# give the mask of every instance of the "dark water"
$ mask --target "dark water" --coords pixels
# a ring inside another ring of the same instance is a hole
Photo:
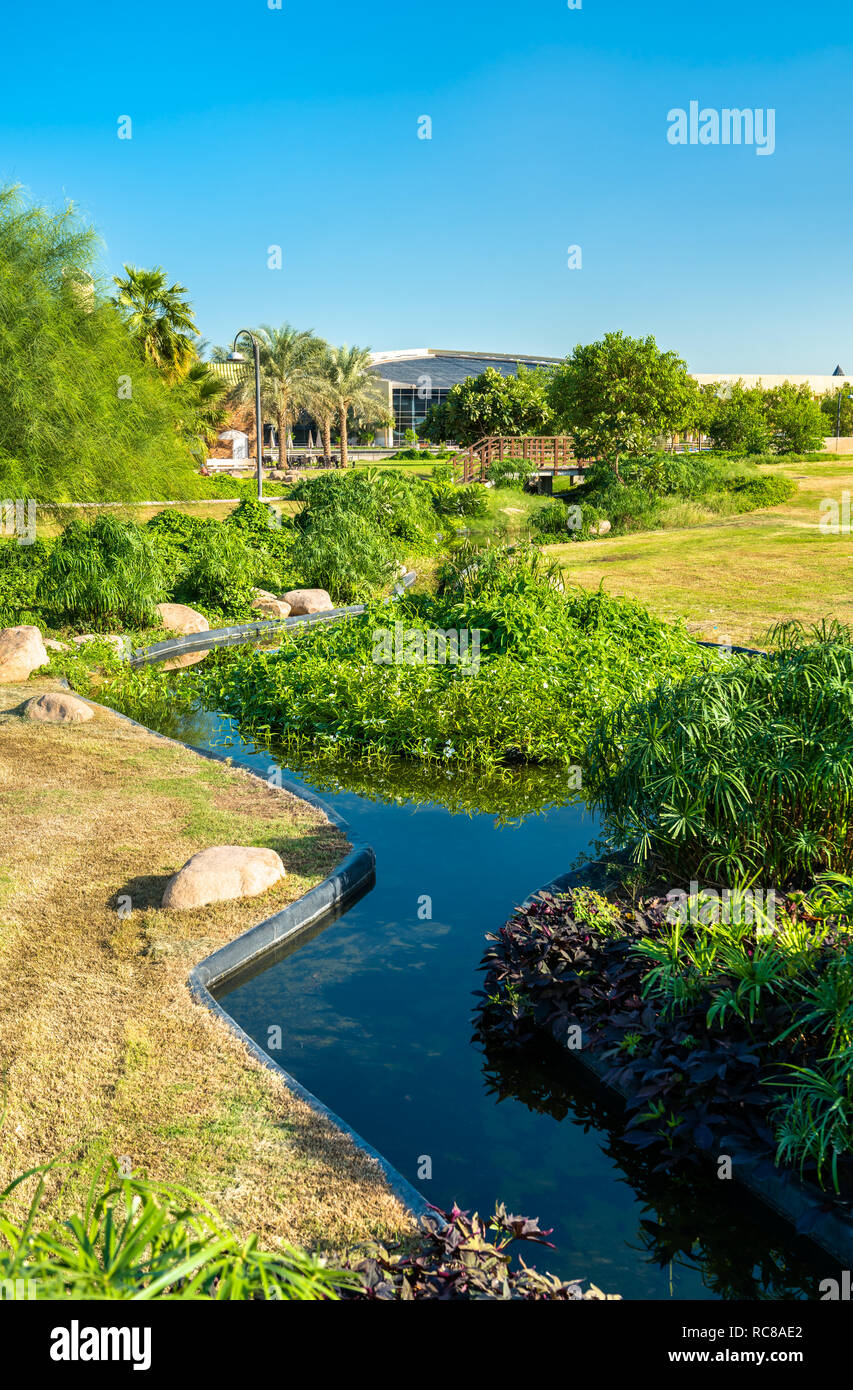
[[[496,930],[529,893],[567,869],[595,834],[595,822],[579,805],[553,805],[512,825],[493,814],[463,814],[432,802],[373,800],[342,787],[332,791],[320,783],[320,793],[376,851],[377,873],[374,890],[298,949],[220,995],[226,1009],[264,1047],[273,1028],[280,1027],[284,1046],[270,1054],[376,1147],[434,1204],[491,1212],[497,1200],[553,1229],[554,1252],[527,1247],[526,1259],[564,1277],[588,1277],[605,1290],[633,1299],[814,1298],[819,1280],[836,1274],[833,1263],[729,1184],[688,1173],[676,1178],[651,1174],[649,1160],[621,1141],[619,1113],[554,1045],[544,1041],[523,1055],[486,1053],[470,1039],[485,932]],[[277,760],[269,751],[240,738],[230,720],[206,714],[177,732],[190,743],[228,748],[236,760],[267,770]],[[565,789],[555,781],[550,798],[541,782],[528,802],[561,800]],[[281,763],[285,776],[310,787],[313,782]],[[448,783],[439,777],[434,784],[443,796]],[[353,779],[366,791],[363,772]]]

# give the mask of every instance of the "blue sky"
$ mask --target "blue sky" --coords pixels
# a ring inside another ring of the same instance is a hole
[[[282,2],[278,11],[262,0],[65,5],[50,1],[4,12],[4,77],[0,100],[0,178],[24,183],[41,202],[75,201],[104,238],[104,269],[159,264],[189,287],[203,336],[222,343],[240,327],[287,320],[329,338],[383,349],[427,346],[561,355],[611,329],[654,334],[661,345],[678,349],[695,371],[831,372],[838,361],[853,374],[853,293],[849,272],[852,43],[838,5],[734,0],[698,7],[619,0],[583,0],[579,11],[562,0],[433,0],[428,4]],[[667,142],[667,113],[695,100],[703,107],[774,108],[777,146],[769,158],[746,146],[674,146]],[[582,270],[567,269],[568,246],[582,247]],[[132,140],[117,139],[118,118],[132,117]],[[266,265],[270,245],[282,246],[282,270]],[[432,140],[418,140],[418,117],[432,119]]]

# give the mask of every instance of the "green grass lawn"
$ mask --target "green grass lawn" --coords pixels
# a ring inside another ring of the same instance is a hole
[[[841,501],[844,490],[853,496],[853,460],[843,459],[837,463],[792,463],[773,466],[797,481],[798,493],[782,505],[734,518],[721,518],[690,527],[546,547],[546,554],[559,559],[567,581],[593,589],[602,583],[608,592],[638,598],[656,613],[667,618],[682,617],[700,639],[758,645],[770,627],[781,619],[796,618],[808,624],[830,615],[853,625],[853,536],[822,535],[820,503],[825,497]]]

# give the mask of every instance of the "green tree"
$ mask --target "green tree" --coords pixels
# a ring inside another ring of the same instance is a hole
[[[528,368],[518,363],[518,374],[504,375],[492,367],[486,368],[479,376],[466,378],[451,389],[442,407],[431,407],[420,431],[423,437],[439,442],[449,438],[463,445],[471,444],[488,435],[518,436],[542,434],[547,431],[551,423],[552,413],[546,395],[548,374],[543,368]]]
[[[559,428],[573,436],[578,453],[607,459],[618,478],[620,456],[648,452],[660,437],[686,428],[696,399],[695,390],[684,361],[673,351],[661,352],[652,336],[637,340],[619,332],[606,334],[602,340],[585,346],[579,345],[551,376],[548,395]]]
[[[197,331],[186,287],[176,283],[169,285],[165,271],[160,267],[145,269],[124,265],[125,277],[113,277],[118,290],[114,302],[124,318],[130,333],[145,359],[154,364],[171,382],[181,378],[196,359],[194,336]]]
[[[57,212],[35,205],[16,187],[0,188],[0,495],[58,501],[172,499],[199,495],[203,486],[181,432],[187,408],[154,365],[141,354],[107,291],[92,275],[97,239],[70,205]]]
[[[348,467],[348,421],[351,414],[356,421],[381,424],[391,422],[385,397],[371,369],[371,357],[368,349],[344,346],[329,349],[327,386],[328,398],[337,417],[340,432],[341,464]]]
[[[765,411],[775,446],[780,453],[802,453],[821,447],[825,433],[825,418],[819,402],[814,399],[810,386],[806,382],[799,386],[786,382],[765,392]]]
[[[747,388],[740,379],[722,392],[718,400],[709,431],[714,447],[746,454],[765,454],[770,449],[772,432],[767,413],[765,394],[759,387]]]

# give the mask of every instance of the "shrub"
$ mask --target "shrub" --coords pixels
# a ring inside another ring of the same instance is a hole
[[[292,567],[300,585],[325,588],[337,603],[344,605],[364,600],[386,588],[393,577],[397,565],[396,550],[390,537],[364,514],[333,510],[321,512],[312,517],[310,525],[297,529],[291,556]]]
[[[191,452],[180,436],[189,416],[186,398],[142,360],[118,313],[90,273],[95,265],[96,236],[69,207],[56,213],[30,204],[15,187],[0,188],[0,497],[33,497],[44,500],[140,500],[198,495],[200,481]]]
[[[782,474],[745,479],[732,485],[730,491],[739,511],[749,511],[776,505],[787,500],[796,493],[797,487],[794,481]]]
[[[533,463],[523,458],[512,457],[508,456],[502,459],[494,459],[487,467],[486,474],[487,480],[493,483],[496,488],[520,486],[530,477],[534,469]]]
[[[207,527],[189,547],[183,572],[174,590],[177,601],[201,606],[231,618],[245,617],[251,610],[254,586],[260,582],[261,577],[271,580],[270,569],[259,553],[251,548],[236,529],[214,523]]]
[[[167,597],[167,586],[161,565],[162,557],[155,537],[146,528],[104,512],[90,525],[77,520],[71,522],[53,545],[38,584],[37,594],[40,605],[62,623],[96,625],[106,630],[119,625],[145,627],[155,625],[157,617],[155,606]]]
[[[557,536],[563,537],[569,529],[569,525],[571,518],[568,509],[564,504],[557,502],[548,505],[534,512],[530,518],[532,528],[540,535],[545,538],[551,539]]]
[[[611,841],[683,878],[698,874],[724,882],[759,873],[775,885],[804,884],[824,868],[848,873],[853,867],[853,732],[853,650],[850,632],[836,624],[806,636],[796,624],[777,629],[778,650],[770,658],[736,658],[672,684],[662,684],[648,700],[624,702],[602,721],[590,744],[593,802],[604,811]]]
[[[209,673],[208,699],[251,726],[264,726],[312,746],[411,758],[424,762],[494,766],[525,762],[568,766],[579,760],[602,709],[614,706],[628,690],[650,692],[663,671],[676,675],[709,660],[681,628],[658,621],[637,603],[579,590],[565,596],[536,552],[477,552],[466,548],[439,572],[439,596],[407,595],[392,609],[376,604],[362,618],[292,634],[277,653],[239,653]],[[468,642],[468,671],[463,663],[383,655],[381,633],[395,631],[396,622],[426,654],[430,634],[462,631]],[[473,666],[475,631],[480,653]]]
[[[488,512],[488,499],[482,486],[478,484],[459,485],[451,483],[445,484],[432,482],[432,504],[438,516],[461,517],[484,517]]]
[[[47,564],[52,543],[40,539],[28,545],[21,545],[15,540],[0,540],[0,627],[22,624],[32,620],[38,605],[38,592],[43,572]]]

